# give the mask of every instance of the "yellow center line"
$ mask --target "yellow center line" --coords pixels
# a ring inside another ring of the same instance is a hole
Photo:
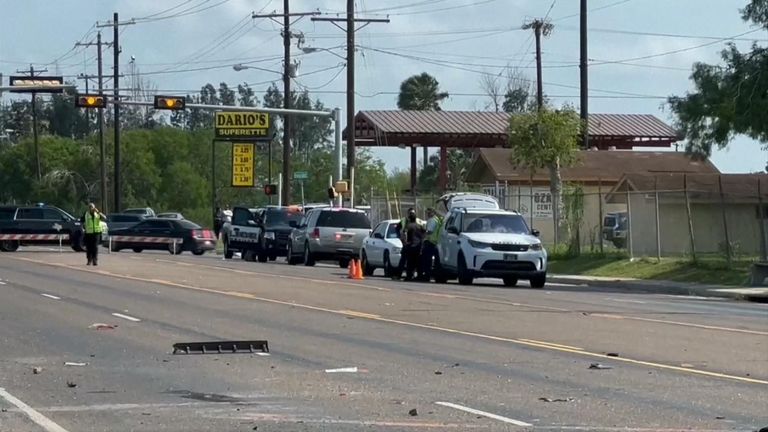
[[[606,314],[592,313],[590,316],[613,319],[624,319],[648,322],[667,324],[685,326],[705,329],[752,334],[764,336],[768,336],[768,332],[753,330],[724,327],[675,321],[650,318],[625,316]]]
[[[345,316],[351,316],[374,321],[383,322],[416,328],[426,329],[451,334],[473,337],[554,351],[563,352],[587,357],[603,359],[630,364],[703,376],[730,380],[753,384],[768,385],[768,381],[687,367],[683,367],[623,357],[613,357],[602,354],[545,342],[504,337],[443,327],[431,324],[424,324],[382,317],[378,315],[346,310],[338,310],[263,297],[248,294],[248,298],[256,301],[293,307]],[[46,265],[66,268],[78,271],[104,275],[129,280],[152,283],[239,298],[243,298],[244,293],[218,290],[154,279],[149,279],[99,270],[95,271],[90,269],[64,264],[47,262],[21,257],[14,257],[14,259]]]

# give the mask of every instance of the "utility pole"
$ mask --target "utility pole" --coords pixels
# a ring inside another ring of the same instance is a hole
[[[349,182],[349,189],[354,192],[354,186],[355,180],[353,176],[356,164],[356,148],[354,130],[355,104],[355,32],[372,23],[389,23],[390,19],[364,19],[355,17],[355,0],[347,0],[346,18],[331,18],[322,17],[312,18],[312,21],[325,21],[330,22],[338,27],[338,22],[346,22],[346,27],[347,55],[346,59],[347,77],[346,89],[347,133],[347,175]],[[357,29],[356,23],[364,23],[361,27]]]
[[[291,17],[298,17],[297,20],[305,16],[314,15],[318,15],[320,12],[290,13],[289,0],[283,0],[283,14],[268,14],[264,15],[252,14],[252,19],[261,18],[283,18],[282,24],[283,28],[282,31],[284,51],[283,85],[284,109],[292,109],[292,103],[291,80],[295,74],[295,70],[291,63],[291,57],[290,46],[293,35],[290,29],[292,24]],[[284,180],[282,184],[281,197],[281,201],[287,205],[291,202],[292,173],[291,148],[292,129],[291,124],[291,115],[285,114],[283,117],[283,164],[282,175]],[[269,184],[272,180],[271,169],[272,158],[271,157],[271,142],[270,140],[269,161]],[[269,199],[272,204],[272,197],[270,194]]]
[[[580,0],[580,114],[583,125],[582,136],[582,148],[586,150],[589,146],[588,119],[589,114],[588,103],[588,20],[587,22],[588,15],[587,0]]]
[[[542,36],[549,36],[554,28],[554,27],[550,22],[540,19],[536,19],[522,26],[522,29],[534,29],[536,48],[537,87],[537,109],[542,110],[544,105],[543,94],[542,63],[541,46],[541,40]]]
[[[33,139],[35,156],[36,170],[36,176],[37,180],[41,180],[42,176],[41,169],[41,157],[39,148],[37,112],[36,105],[36,98],[37,92],[31,92],[32,97],[31,104],[33,128]],[[35,70],[31,64],[29,70],[30,71],[17,70],[18,73],[29,73],[31,79],[39,76],[35,74],[47,72],[47,69],[39,70]]]
[[[113,204],[115,212],[120,212],[122,208],[121,195],[121,172],[120,174],[121,162],[120,133],[120,103],[113,103],[114,109],[114,177],[113,181],[114,193],[114,200]],[[119,80],[120,76],[119,69],[119,56],[120,52],[119,37],[119,26],[123,25],[136,24],[133,20],[120,23],[117,11],[115,12],[111,23],[96,26],[98,27],[113,27],[113,95],[114,101],[119,102]]]

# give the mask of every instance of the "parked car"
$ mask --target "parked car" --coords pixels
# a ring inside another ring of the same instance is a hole
[[[207,251],[215,249],[216,239],[212,230],[204,229],[198,225],[188,220],[175,220],[150,218],[130,227],[112,231],[110,235],[117,238],[112,241],[112,251],[118,251],[125,249],[131,249],[137,253],[147,250],[167,250],[172,254],[179,254],[185,251],[190,251],[195,255],[202,255]],[[118,239],[120,237],[129,237],[126,239]]]
[[[144,207],[146,208],[131,208],[127,209],[122,212],[124,214],[135,214],[140,215],[146,218],[151,218],[156,216],[156,215],[153,209],[148,207]]]
[[[538,237],[538,232],[529,229],[523,216],[516,212],[499,209],[498,202],[492,197],[479,194],[465,194],[447,197],[446,207],[449,211],[440,234],[438,249],[441,268],[436,278],[439,282],[455,276],[461,285],[471,285],[475,277],[501,278],[506,286],[515,286],[519,279],[527,279],[533,288],[543,288],[546,282],[547,266],[547,253]]]
[[[604,216],[603,221],[602,233],[603,239],[612,243],[617,248],[622,248],[626,247],[627,240],[628,212],[616,212],[614,213],[608,213]]]
[[[157,218],[166,219],[185,220],[184,216],[180,213],[176,212],[163,212],[165,213],[160,213],[155,216]]]
[[[236,252],[240,252],[243,260],[253,261],[256,259],[257,246],[262,235],[262,230],[260,216],[262,209],[258,208],[252,208],[241,206],[233,207],[231,220],[224,223],[221,229],[221,236],[224,247],[224,259],[231,259]]]
[[[112,213],[107,215],[107,224],[111,230],[116,230],[130,227],[144,220],[146,218],[137,214],[132,214]]]
[[[53,238],[40,240],[36,239],[30,239],[28,235],[49,235],[64,234],[68,235],[71,248],[76,251],[84,251],[83,234],[83,228],[80,221],[60,208],[42,204],[28,206],[18,206],[14,205],[0,206],[0,234],[9,235],[18,235],[27,236],[25,240],[13,239],[0,240],[0,251],[9,252],[15,252],[21,245],[32,244],[58,244],[58,239]]]
[[[315,208],[304,215],[299,222],[291,221],[292,231],[288,247],[287,258],[289,264],[297,264],[302,261],[307,266],[313,266],[319,260],[337,261],[340,267],[347,267],[351,259],[359,256],[363,241],[370,234],[371,224],[365,212],[359,210],[344,208]]]
[[[397,267],[400,260],[402,248],[402,242],[399,235],[399,231],[397,227],[400,221],[395,219],[382,221],[376,226],[368,237],[364,239],[360,258],[363,266],[363,271],[366,276],[372,275],[376,269],[382,268],[386,277],[394,273],[393,269]]]

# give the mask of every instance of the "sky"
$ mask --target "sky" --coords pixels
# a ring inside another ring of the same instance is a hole
[[[96,47],[75,47],[75,42],[95,42],[96,31],[118,11],[121,21],[135,19],[135,24],[120,27],[121,72],[136,70],[163,94],[197,93],[205,83],[249,83],[260,96],[273,81],[280,85],[283,47],[279,24],[268,18],[251,19],[251,13],[283,12],[281,0],[0,0],[0,72],[7,76],[32,65],[71,77],[96,73]],[[442,89],[451,95],[442,105],[444,110],[487,110],[489,101],[478,84],[483,75],[498,76],[510,67],[517,68],[527,79],[536,80],[532,31],[520,29],[529,20],[545,17],[555,25],[553,33],[542,41],[544,91],[555,105],[579,105],[579,0],[355,0],[359,17],[391,19],[389,23],[373,23],[357,31],[356,110],[396,109],[397,91],[402,80],[424,71],[436,77]],[[741,20],[739,10],[748,0],[589,0],[590,113],[654,114],[671,125],[674,119],[665,103],[667,95],[682,95],[693,89],[689,76],[693,62],[720,63],[719,53],[729,39],[745,50],[756,40],[763,45],[768,37]],[[314,22],[304,16],[293,25],[292,33],[303,36],[303,46],[322,49],[306,55],[298,48],[299,38],[293,39],[292,52],[298,66],[294,87],[307,89],[327,106],[345,108],[344,33],[330,22]],[[714,152],[712,160],[723,173],[764,171],[768,155],[756,141],[738,136],[727,149]],[[290,0],[291,13],[318,11],[333,16],[344,13],[347,0]],[[409,158],[406,149],[376,150],[389,169],[407,167]],[[112,52],[105,51],[105,74],[112,74]],[[112,27],[101,29],[104,42],[112,41]],[[239,63],[252,67],[238,72],[231,67]],[[120,86],[129,86],[130,76],[126,76]],[[81,90],[85,81],[77,80]]]

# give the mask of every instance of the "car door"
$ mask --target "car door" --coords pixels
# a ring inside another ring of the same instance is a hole
[[[230,248],[242,250],[245,246],[242,230],[248,226],[248,221],[253,219],[253,215],[249,209],[241,207],[234,207],[231,225],[232,229],[230,237],[228,240]]]
[[[26,208],[19,208],[17,215],[17,226],[19,234],[38,234],[55,233],[50,222],[45,221],[42,208],[38,207],[28,207]]]
[[[457,266],[457,260],[459,248],[459,238],[458,234],[449,232],[449,229],[452,227],[458,231],[461,226],[461,222],[462,218],[460,213],[451,213],[445,224],[444,230],[441,234],[438,247],[441,264],[445,267],[455,269]]]
[[[318,212],[312,209],[308,214],[303,217],[298,228],[294,230],[292,234],[293,238],[292,245],[292,249],[295,254],[303,253],[304,245],[307,240],[308,231],[312,228],[309,227],[313,225],[313,221],[316,221]]]
[[[75,228],[69,219],[60,210],[53,208],[42,208],[43,220],[47,221],[45,233],[58,234],[68,234],[72,235],[75,233],[72,232]]]
[[[386,228],[388,224],[383,222],[377,225],[368,237],[364,240],[366,255],[370,263],[374,265],[383,265],[383,256],[386,245],[384,240],[383,240]]]

